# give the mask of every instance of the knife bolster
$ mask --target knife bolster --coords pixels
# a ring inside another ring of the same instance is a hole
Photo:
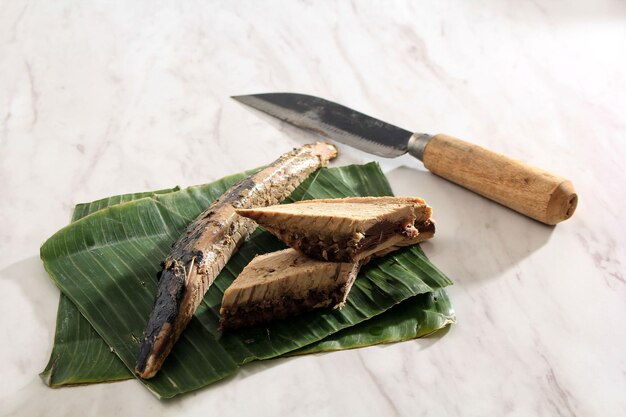
[[[408,148],[407,150],[409,154],[415,157],[421,161],[423,161],[424,150],[429,142],[432,138],[432,135],[416,132],[410,138],[408,142]]]

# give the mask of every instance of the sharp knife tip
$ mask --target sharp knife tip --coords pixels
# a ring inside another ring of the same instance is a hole
[[[254,102],[255,96],[256,95],[233,95],[235,96],[230,96],[230,98],[243,104],[250,106],[252,106],[252,102]]]

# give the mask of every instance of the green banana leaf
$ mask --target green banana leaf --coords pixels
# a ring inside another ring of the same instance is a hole
[[[112,351],[68,298],[61,294],[59,304],[56,335],[52,353],[46,369],[40,374],[45,383],[52,387],[68,385],[120,381],[133,378],[133,374]],[[351,349],[386,343],[392,343],[427,336],[455,322],[454,311],[444,288],[434,292],[417,295],[364,322],[338,332],[303,348],[287,353],[283,356],[300,355]]]
[[[133,378],[133,374],[115,354],[112,350],[82,315],[68,297],[61,293],[59,299],[54,342],[52,351],[47,366],[39,375],[48,386],[55,387],[71,385],[118,381]],[[181,187],[177,187],[148,192],[133,193],[114,196],[87,203],[76,204],[70,221],[73,222],[107,207],[136,200],[158,194],[163,194],[179,191]],[[257,170],[253,169],[233,177],[229,176],[209,185],[219,187],[228,187],[242,175],[249,175]]]
[[[67,385],[84,384],[125,380],[134,376],[82,315],[66,295],[60,294],[57,315],[57,322],[53,347],[48,364],[40,376],[45,383],[52,387],[59,387]]]
[[[88,215],[105,208],[122,203],[134,201],[142,198],[149,197],[160,194],[167,194],[173,192],[180,191],[180,187],[177,186],[173,188],[159,190],[155,191],[126,194],[114,196],[98,200],[88,203],[82,203],[75,206],[71,221],[72,222],[76,221]],[[229,181],[229,176],[217,182]]]
[[[188,222],[244,174],[215,185],[192,187],[185,190],[147,197],[95,211],[58,232],[42,246],[42,258],[50,276],[127,366],[132,369],[140,336],[151,308],[156,286],[155,274],[159,263]],[[202,304],[160,373],[154,379],[142,382],[158,396],[169,397],[198,388],[230,375],[241,365],[252,360],[270,358],[300,348],[383,312],[401,301],[420,293],[431,292],[451,283],[448,279],[431,265],[419,249],[413,247],[373,262],[364,269],[352,292],[347,306],[340,311],[312,313],[288,320],[222,335],[217,329],[219,304],[224,290],[254,255],[283,248],[282,244],[266,233],[257,232],[230,261],[207,294]],[[293,193],[292,199],[341,197],[353,195],[389,195],[391,191],[377,164],[321,170]]]
[[[325,338],[320,341],[288,353],[283,356],[289,356],[351,349],[380,344],[398,342],[428,336],[449,325],[455,323],[456,319],[449,297],[444,289],[440,289],[433,292],[420,294],[404,301],[385,312],[355,326],[340,331]]]
[[[74,305],[62,292],[59,298],[54,345],[48,364],[40,376],[47,385],[54,387],[68,385],[115,381],[133,378],[132,374],[82,315]],[[179,191],[179,187],[157,191],[120,195],[91,202],[76,205],[72,217],[72,222],[104,208],[114,205],[135,200],[153,195]]]
[[[46,384],[52,387],[68,385],[117,381],[133,378],[133,375],[65,295],[61,294],[57,314],[57,326],[53,348],[49,361],[45,369],[40,375]],[[320,341],[285,355],[312,353],[356,348],[383,343],[390,343],[424,336],[434,332],[454,321],[454,312],[445,291],[441,289],[433,293],[427,293],[413,297],[369,320],[331,335]],[[177,188],[140,193],[121,195],[77,205],[74,210],[72,221],[113,205],[159,194],[178,191]]]

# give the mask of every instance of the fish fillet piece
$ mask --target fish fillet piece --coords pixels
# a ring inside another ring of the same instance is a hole
[[[340,308],[344,305],[361,266],[368,262],[371,258],[383,256],[401,248],[422,242],[433,237],[435,229],[433,222],[428,222],[414,238],[407,237],[359,261],[338,263],[314,259],[291,248],[255,257],[244,269],[224,294],[220,311],[221,316],[220,325],[221,330],[231,330],[251,326],[298,315],[305,312],[321,308]]]
[[[314,309],[327,307],[338,308],[343,306],[360,268],[360,262],[346,263],[325,262],[313,259],[293,249],[284,250],[257,256],[248,264],[229,288],[225,291],[220,311],[221,316],[220,327],[223,331],[260,324],[301,314]]]
[[[236,213],[254,220],[261,226],[290,246],[316,259],[337,262],[354,262],[396,245],[406,245],[409,240],[418,238],[420,228],[427,230],[434,226],[431,216],[433,211],[422,199],[415,197],[350,197],[352,198],[312,200],[260,208],[238,209]]]
[[[234,185],[192,222],[174,245],[161,270],[156,300],[141,341],[135,371],[141,378],[151,378],[157,373],[175,343],[188,323],[207,290],[236,249],[247,239],[257,226],[255,222],[236,214],[236,209],[266,206],[281,202],[308,176],[337,155],[336,148],[330,144],[319,142],[301,147],[283,155],[267,167]]]

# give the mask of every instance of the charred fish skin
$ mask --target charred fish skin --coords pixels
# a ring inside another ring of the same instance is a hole
[[[393,242],[393,244],[380,249],[377,252],[367,255],[362,262],[365,263],[369,261],[373,257],[381,257],[400,249],[417,244],[422,243],[434,237],[436,229],[434,219],[431,218],[415,225],[415,226],[418,231],[417,237],[401,239]]]
[[[146,379],[154,376],[161,367],[167,356],[189,322],[207,290],[236,249],[242,244],[258,226],[253,220],[237,215],[236,210],[277,204],[290,195],[293,190],[313,172],[324,166],[338,154],[336,148],[329,143],[319,142],[297,148],[283,155],[267,167],[234,185],[192,222],[173,246],[172,251],[165,261],[160,277],[155,303],[140,343],[135,372],[139,376]]]
[[[419,231],[417,226],[430,221],[432,210],[422,199],[415,197],[350,197],[352,198],[313,200],[303,201],[291,204],[252,209],[241,209],[236,212],[253,220],[290,246],[316,259],[335,262],[354,262],[402,241],[417,238]]]

